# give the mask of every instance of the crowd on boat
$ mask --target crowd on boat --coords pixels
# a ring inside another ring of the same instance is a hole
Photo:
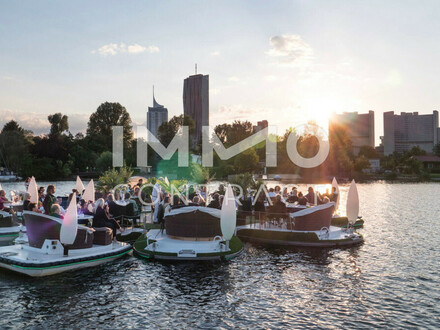
[[[152,212],[153,222],[164,225],[164,216],[173,209],[189,206],[202,206],[217,209],[221,209],[226,190],[224,185],[220,184],[214,192],[208,194],[206,186],[190,186],[185,194],[176,194],[172,195],[156,183],[151,195],[146,195],[142,189],[144,183],[142,178],[135,185],[129,185],[125,191],[111,191],[93,201],[82,198],[84,191],[72,190],[68,197],[56,197],[56,189],[55,185],[42,186],[38,187],[38,203],[31,202],[31,195],[27,192],[23,194],[23,210],[41,213],[62,219],[73,197],[76,196],[77,200],[78,214],[93,217],[93,227],[108,227],[112,229],[114,239],[118,230],[122,232],[125,231],[117,220],[121,213],[121,203],[124,207],[124,210],[129,209],[128,215],[137,216],[145,203],[152,205]],[[293,205],[298,209],[337,201],[338,193],[334,187],[330,193],[328,188],[325,193],[315,192],[313,187],[308,187],[307,193],[303,194],[297,187],[285,188],[278,186],[269,188],[264,185],[264,189],[255,194],[248,194],[246,198],[242,197],[237,205],[239,211],[254,212],[287,213],[287,207]],[[0,190],[0,210],[13,213],[13,208],[9,208],[4,205],[11,202],[6,196],[5,190]],[[27,189],[30,179],[25,184]]]

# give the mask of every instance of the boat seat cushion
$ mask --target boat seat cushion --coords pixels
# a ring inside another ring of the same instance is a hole
[[[13,225],[12,217],[11,215],[7,216],[4,216],[0,215],[0,227],[12,227]]]
[[[76,238],[73,244],[68,248],[71,249],[80,249],[91,248],[93,245],[94,239],[94,235],[93,231],[88,229],[89,228],[81,228],[79,227],[78,229]]]
[[[293,230],[304,231],[318,231],[324,227],[330,228],[333,213],[335,205],[333,202],[321,205],[312,207],[301,211],[296,212],[292,214],[294,226]]]
[[[178,237],[189,237],[196,238],[222,236],[220,225],[220,218],[206,212],[201,211],[200,208],[196,208],[191,212],[186,212],[187,209],[193,208],[190,206],[188,207],[183,207],[180,209],[174,210],[165,217],[165,227],[167,235]],[[180,210],[180,212],[175,212]]]
[[[96,231],[94,231],[94,238],[93,243],[97,245],[108,245],[112,243],[112,232],[111,228],[105,227],[92,228]]]

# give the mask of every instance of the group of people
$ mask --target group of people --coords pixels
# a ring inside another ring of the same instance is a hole
[[[121,215],[121,204],[119,200],[123,200],[124,210],[131,208],[131,215],[138,214],[144,202],[151,203],[154,223],[164,224],[164,217],[170,210],[187,206],[205,206],[211,208],[221,209],[226,190],[224,185],[220,184],[217,190],[207,195],[207,191],[205,186],[196,187],[190,186],[186,195],[171,194],[163,190],[160,185],[156,182],[151,196],[146,196],[141,190],[143,183],[141,178],[138,183],[124,192],[110,192],[99,198],[95,202],[87,201],[81,198],[83,193],[73,189],[66,201],[56,197],[56,186],[38,187],[38,203],[31,202],[31,197],[29,193],[25,193],[23,197],[23,209],[26,210],[45,214],[62,219],[65,212],[64,206],[69,205],[75,193],[77,197],[78,213],[93,216],[93,227],[111,227],[115,238],[117,230],[123,231],[120,224],[114,219]],[[241,198],[238,206],[239,210],[246,211],[286,213],[287,203],[297,205],[297,207],[306,207],[307,205],[324,204],[331,201],[336,202],[339,195],[334,187],[330,193],[328,189],[323,194],[314,191],[313,187],[309,187],[305,195],[294,186],[290,190],[276,186],[269,189],[265,186],[256,197],[251,195],[245,198]],[[11,212],[14,210],[6,208],[4,204],[9,202],[4,190],[0,190],[0,210]]]
[[[292,187],[290,191],[286,188],[282,189],[279,185],[273,188],[265,189],[265,192],[261,191],[258,196],[252,196],[242,200],[239,209],[245,211],[266,212],[268,211],[272,213],[286,213],[287,209],[287,204],[293,204],[298,208],[303,208],[310,206],[325,204],[329,202],[336,202],[338,198],[338,194],[335,188],[333,186],[331,194],[328,188],[325,193],[315,192],[313,187],[309,187],[307,193],[305,195],[296,187]]]

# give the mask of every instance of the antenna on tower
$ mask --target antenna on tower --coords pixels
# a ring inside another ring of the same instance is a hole
[[[195,65],[195,73],[197,76],[197,62]]]

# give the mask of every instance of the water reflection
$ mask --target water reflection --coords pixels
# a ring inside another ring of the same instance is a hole
[[[2,308],[0,328],[13,327],[59,328],[64,327],[96,327],[119,328],[123,327],[198,328],[236,327],[240,328],[311,327],[436,327],[440,320],[437,311],[440,300],[440,250],[438,246],[440,205],[437,201],[438,184],[388,184],[358,184],[361,203],[361,212],[366,222],[361,232],[365,238],[365,243],[358,247],[343,249],[269,249],[246,244],[244,254],[229,263],[172,263],[150,262],[131,257],[101,267],[40,279],[31,279],[0,271],[0,301]],[[342,199],[348,187],[341,186]]]

